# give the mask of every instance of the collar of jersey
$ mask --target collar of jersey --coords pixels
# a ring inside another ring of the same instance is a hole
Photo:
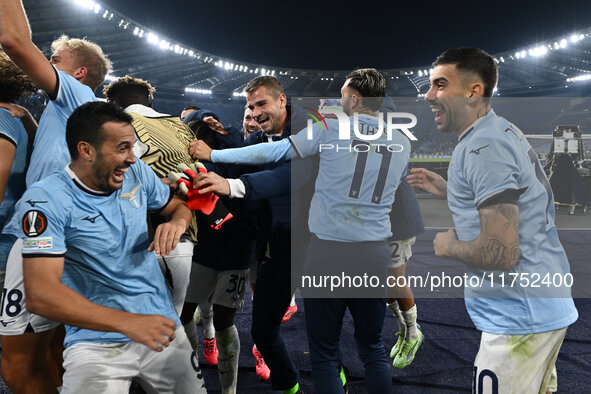
[[[104,197],[111,195],[114,192],[110,191],[106,192],[102,191],[97,191],[90,188],[83,184],[83,183],[78,177],[71,169],[69,163],[64,169],[68,175],[69,175],[73,182],[78,188],[87,193],[95,196]]]
[[[491,108],[488,113],[484,116],[479,118],[461,133],[458,137],[458,142],[459,142],[467,136],[480,122],[494,114],[494,110]]]

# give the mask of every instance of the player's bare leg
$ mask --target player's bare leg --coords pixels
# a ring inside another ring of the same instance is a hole
[[[39,394],[50,393],[55,393],[57,387],[61,386],[61,365],[55,365],[55,354],[61,350],[50,350],[50,344],[56,345],[52,340],[56,332],[56,328],[39,333],[27,333],[16,336],[5,336],[1,337],[2,347],[2,359],[0,365],[0,370],[2,377],[14,394],[27,393]],[[63,341],[60,345],[63,350]],[[59,335],[63,340],[63,335]]]

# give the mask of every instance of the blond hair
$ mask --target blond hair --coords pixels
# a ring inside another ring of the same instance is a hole
[[[71,51],[72,56],[78,67],[87,67],[87,77],[88,85],[94,90],[104,81],[105,77],[112,69],[112,63],[103,52],[100,46],[84,38],[80,39],[76,38],[70,38],[66,35],[63,35],[51,43],[51,48],[54,53],[60,50],[67,49]]]

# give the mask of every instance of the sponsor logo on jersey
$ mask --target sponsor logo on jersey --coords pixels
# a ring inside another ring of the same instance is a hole
[[[31,207],[35,207],[36,204],[46,203],[49,201],[39,201],[31,200],[27,200],[26,203],[28,203]]]
[[[486,148],[490,145],[488,143],[487,145],[474,149],[473,149],[468,153],[474,153],[474,154],[478,155],[482,149]]]
[[[127,198],[132,207],[138,209],[140,206],[139,196],[135,195],[141,186],[141,184],[139,184],[133,188],[130,193],[123,193],[118,197],[121,198]]]
[[[23,241],[23,249],[31,250],[34,249],[45,249],[52,248],[53,244],[53,240],[52,237],[43,237],[41,238],[25,238]]]
[[[0,320],[0,324],[1,323],[3,327],[7,327],[10,324],[15,322],[16,320],[11,321],[7,321],[5,322],[4,320]]]
[[[30,210],[25,213],[22,219],[22,226],[24,234],[29,237],[36,237],[40,235],[47,229],[48,223],[46,216],[41,212],[37,210]]]
[[[88,216],[82,219],[82,220],[86,220],[91,223],[94,224],[97,218],[101,216],[101,214],[98,214],[98,215],[94,217],[90,217]]]

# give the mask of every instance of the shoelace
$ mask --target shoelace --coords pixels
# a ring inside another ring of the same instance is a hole
[[[206,341],[205,346],[205,351],[208,352],[214,352],[215,349],[214,348],[215,345],[213,340],[211,341]]]
[[[265,365],[265,362],[260,353],[260,351],[255,351],[254,354],[255,354],[255,358],[258,364],[261,365]]]

